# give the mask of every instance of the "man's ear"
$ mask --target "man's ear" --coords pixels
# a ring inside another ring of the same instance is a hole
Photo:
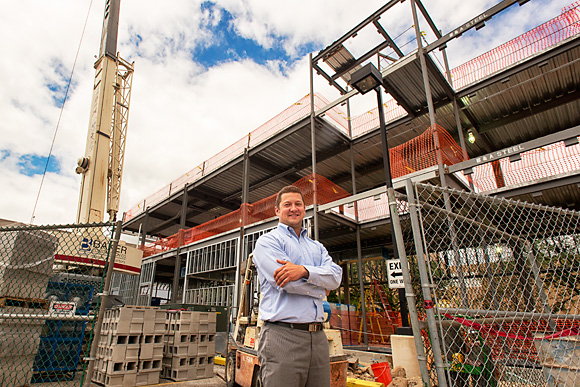
[[[279,216],[279,209],[276,205],[275,207],[275,212],[276,216]]]

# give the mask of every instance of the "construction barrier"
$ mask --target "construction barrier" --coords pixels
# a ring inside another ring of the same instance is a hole
[[[429,127],[420,135],[406,143],[390,149],[391,165],[391,173],[394,179],[438,164],[440,159],[442,164],[451,165],[462,161],[466,158],[464,152],[449,133],[439,125],[435,124]],[[275,194],[251,204],[242,204],[241,208],[198,226],[180,232],[143,247],[145,257],[185,245],[244,226],[256,223],[271,218],[275,216],[274,208],[276,195]],[[314,188],[314,181],[316,185],[318,204],[324,204],[349,196],[347,191],[320,175],[308,175],[293,184],[300,188],[304,195],[307,206],[313,204]],[[382,201],[382,207],[374,198],[360,200],[359,209],[359,220],[366,220],[388,214],[387,201]],[[341,209],[344,213],[353,215],[353,209]]]
[[[521,159],[516,161],[512,161],[507,157],[491,162],[474,167],[472,177],[475,187],[482,192],[492,191],[500,188],[520,185],[520,184],[537,180],[549,178],[580,169],[580,142],[574,145],[568,146],[563,141],[526,152],[520,153]],[[486,161],[482,156],[482,161]]]
[[[82,385],[92,342],[92,334],[96,315],[100,306],[98,294],[102,292],[104,267],[108,263],[112,240],[113,223],[54,226],[21,226],[0,228],[0,385],[5,387],[14,386],[27,386],[31,383],[50,382],[52,386],[63,386]]]
[[[564,8],[561,15],[491,50],[451,70],[453,85],[456,90],[473,83],[557,44],[579,33],[580,29],[580,0]]]
[[[251,204],[246,203],[242,205],[240,209],[221,216],[213,220],[186,230],[180,230],[180,232],[171,236],[161,239],[149,245],[143,247],[145,257],[175,248],[179,246],[187,245],[200,240],[258,222],[275,216],[275,206],[276,194],[275,194]],[[312,205],[314,196],[314,186],[316,186],[317,192],[318,204],[325,204],[346,197],[349,193],[337,185],[319,175],[315,176],[311,174],[299,180],[293,184],[301,189],[303,194],[306,206]]]

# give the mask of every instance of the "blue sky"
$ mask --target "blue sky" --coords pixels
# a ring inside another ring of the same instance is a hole
[[[272,61],[280,61],[288,65],[311,52],[322,49],[320,45],[310,42],[296,47],[296,53],[292,56],[284,49],[283,44],[287,37],[281,36],[270,36],[275,43],[270,47],[265,47],[261,45],[253,39],[247,38],[238,34],[234,27],[235,18],[231,13],[226,10],[221,9],[221,17],[218,23],[210,28],[214,36],[213,44],[204,45],[200,45],[193,51],[192,60],[196,61],[205,67],[210,68],[220,63],[234,61],[245,60],[249,59],[261,65],[265,64]],[[206,2],[201,5],[201,11],[215,12],[220,7],[212,2]],[[279,69],[284,73],[284,66]]]
[[[307,94],[309,90],[308,52],[316,53],[341,36],[385,3],[377,0],[358,2],[335,0],[276,2],[268,0],[217,0],[212,2],[185,0],[162,2],[151,0],[121,0],[118,50],[123,58],[135,64],[121,204],[122,212],[238,140]],[[104,1],[93,1],[89,12],[90,0],[62,0],[48,3],[42,0],[0,1],[1,7],[12,11],[0,14],[0,43],[4,50],[0,62],[0,118],[0,180],[4,200],[0,205],[0,218],[29,222],[57,125],[58,129],[48,171],[38,203],[35,223],[69,223],[75,220],[80,179],[74,172],[76,160],[84,155],[94,74],[93,66],[99,47]],[[522,7],[515,6],[476,33],[466,34],[461,41],[448,44],[451,67],[456,66],[559,14],[562,7],[570,4],[571,0],[532,0]],[[423,0],[439,29],[448,32],[498,2],[489,0],[437,0]],[[409,1],[398,5],[380,20],[393,37],[401,34],[400,43],[412,40]],[[321,77],[315,77],[315,89],[331,100],[338,96]],[[60,111],[79,45],[78,58],[64,110]],[[353,53],[362,48],[355,44],[349,47]],[[374,43],[370,35],[366,43]],[[361,32],[361,41],[368,38]]]
[[[20,167],[20,171],[23,175],[28,176],[39,175],[43,174],[46,168],[49,173],[60,173],[60,166],[58,162],[54,157],[50,159],[47,166],[47,161],[48,157],[38,155],[30,154],[19,155],[19,161],[18,166]]]

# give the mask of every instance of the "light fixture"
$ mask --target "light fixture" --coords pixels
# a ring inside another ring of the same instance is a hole
[[[473,144],[476,140],[474,135],[472,131],[470,130],[469,129],[467,133],[468,135],[468,141]]]
[[[376,67],[371,63],[369,63],[363,67],[352,74],[350,82],[351,86],[357,90],[362,94],[364,94],[371,90],[375,89],[382,84],[382,77],[380,73]]]

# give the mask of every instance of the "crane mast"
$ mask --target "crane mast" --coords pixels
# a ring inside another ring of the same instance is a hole
[[[92,223],[104,221],[105,208],[111,220],[115,220],[118,210],[121,185],[129,107],[130,101],[133,71],[133,65],[120,58],[116,52],[119,17],[120,0],[106,0],[99,56],[95,64],[95,77],[85,155],[78,160],[77,173],[82,175],[81,185],[76,223]]]

